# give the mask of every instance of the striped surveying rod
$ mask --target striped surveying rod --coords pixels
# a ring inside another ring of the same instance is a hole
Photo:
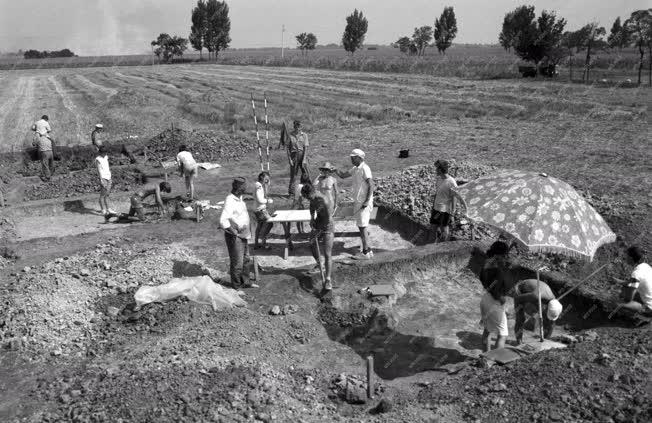
[[[270,169],[270,154],[269,133],[268,112],[267,103],[266,92],[264,92],[264,100],[265,122],[265,127],[266,149],[266,158],[267,162],[266,165],[267,169],[266,169],[269,173]]]
[[[261,170],[262,171],[264,170],[262,154],[262,150],[261,148],[259,132],[254,99],[253,93],[251,93],[251,100],[253,113],[253,117],[255,126],[257,142],[257,145]]]

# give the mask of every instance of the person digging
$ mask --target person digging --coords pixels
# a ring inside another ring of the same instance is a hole
[[[117,217],[119,221],[128,220],[130,221],[135,218],[143,222],[149,221],[148,220],[145,215],[144,210],[143,200],[151,196],[154,196],[158,210],[159,217],[167,213],[167,208],[164,203],[161,196],[161,192],[169,193],[172,191],[171,186],[168,182],[161,182],[159,185],[147,186],[135,192],[130,198],[130,208],[129,213],[117,215],[112,213],[107,213],[105,216],[105,222],[107,222],[113,217]]]
[[[300,194],[310,202],[309,208],[311,217],[310,224],[312,230],[310,236],[310,242],[312,254],[317,263],[317,269],[325,274],[325,278],[323,282],[323,291],[329,291],[333,289],[331,276],[332,268],[332,250],[334,239],[334,234],[333,213],[331,203],[321,194],[316,192],[314,188],[311,184],[305,184]],[[324,265],[322,265],[319,252],[319,244],[321,241],[322,246],[321,250],[324,256]]]
[[[526,279],[518,283],[514,288],[514,305],[516,313],[515,320],[515,334],[517,346],[522,342],[524,328],[529,320],[538,317],[538,306],[537,283],[537,279]],[[554,327],[554,323],[560,316],[563,308],[561,304],[556,298],[551,288],[545,282],[539,281],[539,288],[541,296],[543,319],[542,323],[544,338],[549,339],[552,335]]]

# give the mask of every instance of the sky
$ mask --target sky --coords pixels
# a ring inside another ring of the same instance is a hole
[[[227,2],[230,8],[232,48],[281,47],[281,27],[285,25],[285,46],[296,47],[294,36],[302,32],[312,32],[317,36],[319,44],[339,43],[345,24],[345,18],[356,8],[362,11],[369,21],[366,44],[389,44],[404,35],[411,36],[415,26],[432,25],[445,6],[453,6],[457,17],[458,27],[457,43],[495,44],[505,13],[522,4],[535,5],[537,14],[543,9],[555,11],[567,20],[566,30],[576,29],[591,21],[597,21],[609,31],[614,20],[618,15],[624,20],[634,10],[652,7],[652,0],[532,0],[528,1],[496,0],[473,1],[469,0],[446,1],[426,0],[322,0],[318,1],[298,0],[232,0]],[[69,0],[49,1],[27,0],[0,0],[0,52],[16,51],[20,49],[55,50],[69,48],[79,55],[104,55],[137,54],[149,52],[151,41],[161,32],[187,37],[190,30],[190,14],[197,0]]]

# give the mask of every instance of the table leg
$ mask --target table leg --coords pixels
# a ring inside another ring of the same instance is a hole
[[[291,238],[290,225],[292,225],[288,222],[283,222],[283,224],[285,235],[286,240],[284,250],[284,260],[287,260],[289,256],[289,246],[291,242]]]

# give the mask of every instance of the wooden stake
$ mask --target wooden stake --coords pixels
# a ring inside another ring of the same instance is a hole
[[[540,286],[540,272],[538,268],[536,272],[537,280],[537,288],[538,306],[539,328],[540,342],[544,342],[543,325],[542,306]]]
[[[266,94],[264,91],[264,100],[265,122],[265,127],[266,149],[266,159],[267,161],[266,166],[268,173],[270,170],[270,156],[269,133],[269,125],[268,120],[267,101]]]
[[[373,396],[373,366],[374,360],[372,355],[368,355],[366,360],[367,368],[367,398],[372,400]]]
[[[261,148],[259,132],[257,118],[256,114],[255,103],[253,93],[251,93],[251,100],[252,106],[253,116],[255,127],[257,143],[259,158],[261,169],[262,172],[264,169],[262,154],[262,148]]]

